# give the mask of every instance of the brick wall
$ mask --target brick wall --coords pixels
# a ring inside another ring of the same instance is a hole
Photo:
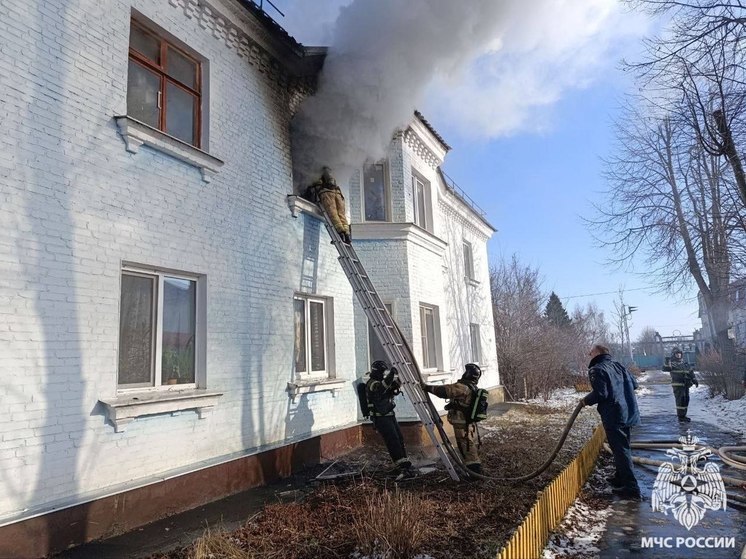
[[[106,487],[117,486],[240,451],[356,420],[353,391],[311,393],[292,404],[285,387],[292,378],[293,342],[292,293],[304,290],[303,248],[316,250],[315,293],[334,298],[337,377],[354,378],[352,294],[323,231],[313,217],[291,218],[284,196],[292,191],[288,131],[290,94],[275,70],[244,52],[215,16],[180,0],[74,0],[59,2],[4,1],[0,6],[0,113],[3,123],[0,150],[0,232],[0,398],[5,412],[0,420],[0,517],[49,504],[71,502]],[[99,400],[116,396],[121,261],[127,261],[207,275],[207,388],[224,392],[212,415],[201,421],[194,412],[138,418],[121,434],[106,423]],[[197,169],[149,148],[128,154],[112,118],[126,112],[128,36],[133,9],[206,58],[209,75],[209,145],[204,149],[226,163],[210,184],[203,182]]]

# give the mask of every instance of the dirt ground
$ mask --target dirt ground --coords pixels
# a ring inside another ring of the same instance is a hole
[[[585,408],[580,415],[557,459],[548,470],[535,479],[519,484],[484,482],[453,482],[442,467],[431,459],[414,456],[416,463],[426,474],[398,485],[382,473],[389,467],[384,448],[366,447],[352,452],[334,465],[335,471],[358,471],[364,466],[363,474],[331,482],[316,482],[312,479],[329,464],[305,472],[307,482],[301,489],[278,495],[278,502],[266,504],[263,510],[234,532],[224,533],[217,528],[190,546],[164,554],[153,555],[151,559],[251,558],[262,559],[340,559],[369,557],[454,559],[463,557],[492,559],[530,509],[539,491],[568,464],[590,436],[598,418],[594,410]],[[538,468],[552,451],[572,408],[551,409],[534,405],[514,408],[496,417],[491,417],[480,424],[483,466],[488,475],[499,477],[519,476]]]

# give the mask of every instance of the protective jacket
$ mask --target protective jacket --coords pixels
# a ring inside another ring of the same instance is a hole
[[[371,418],[387,416],[395,416],[394,412],[395,404],[394,400],[399,391],[400,384],[395,377],[395,370],[391,370],[385,378],[381,375],[376,377],[372,375],[366,384],[366,393],[368,404],[369,413]]]
[[[663,370],[669,372],[671,377],[671,387],[681,386],[688,388],[697,382],[691,365],[682,359],[678,359],[671,357],[668,365],[664,366]]]
[[[631,427],[640,423],[639,411],[634,391],[638,386],[637,382],[631,374],[620,364],[612,360],[609,354],[603,354],[595,357],[590,361],[588,375],[593,390],[584,399],[586,405],[598,405],[598,411],[605,426]]]

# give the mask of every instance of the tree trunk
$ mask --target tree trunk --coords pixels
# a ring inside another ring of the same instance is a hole
[[[713,115],[718,131],[722,138],[723,153],[731,166],[738,188],[741,200],[746,209],[746,175],[739,155],[736,148],[729,125],[722,110],[715,110]]]

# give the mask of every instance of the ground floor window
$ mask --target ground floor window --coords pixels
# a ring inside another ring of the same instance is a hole
[[[327,299],[302,295],[295,295],[294,300],[294,365],[296,374],[306,374],[321,375],[330,373],[328,347],[330,312],[330,303]]]
[[[157,387],[165,385],[187,385],[196,383],[200,346],[197,336],[199,314],[204,311],[198,307],[198,287],[199,277],[130,267],[123,269],[121,280],[118,383],[119,388],[134,388]]]
[[[437,369],[439,365],[440,347],[439,322],[439,314],[437,306],[424,304],[420,304],[420,317],[423,369]]]
[[[481,362],[481,348],[480,325],[472,323],[470,326],[471,357],[471,362],[478,364]]]

